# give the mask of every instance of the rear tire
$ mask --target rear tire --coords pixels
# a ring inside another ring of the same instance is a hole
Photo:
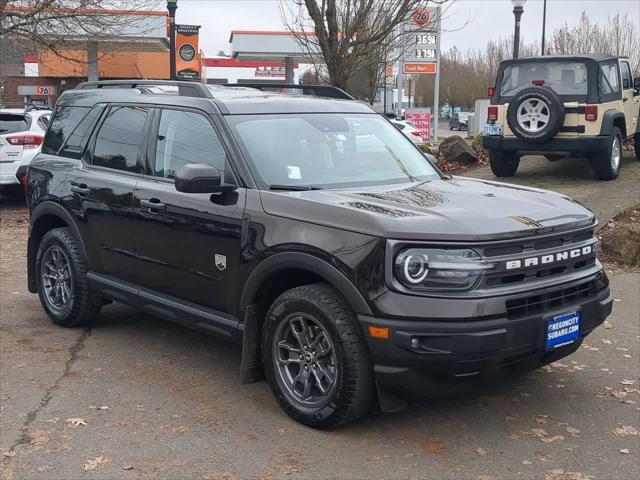
[[[262,351],[265,374],[273,393],[283,410],[294,420],[314,428],[327,429],[355,421],[369,411],[374,397],[373,369],[362,329],[355,315],[336,290],[325,284],[318,283],[291,289],[279,296],[268,311],[263,328]]]
[[[496,177],[510,177],[514,176],[519,166],[520,158],[516,152],[506,152],[494,150],[489,150],[489,156],[490,166],[492,171]]]
[[[69,228],[56,228],[47,232],[43,237],[39,245],[36,260],[36,278],[39,296],[44,309],[51,320],[59,326],[68,327],[76,327],[85,325],[99,313],[100,307],[94,303],[89,287],[86,275],[87,271],[86,262],[72,232]]]
[[[640,133],[636,133],[634,138],[634,142],[635,154],[637,160],[640,160]]]
[[[623,141],[621,132],[618,127],[613,127],[609,136],[608,145],[606,149],[590,156],[590,160],[594,174],[599,180],[612,180],[618,177],[621,165],[623,150]]]

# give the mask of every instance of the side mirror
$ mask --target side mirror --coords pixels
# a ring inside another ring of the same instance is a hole
[[[175,189],[184,193],[221,193],[235,190],[235,185],[222,184],[220,173],[216,168],[206,164],[189,164],[180,168],[175,175]]]
[[[640,94],[640,77],[635,77],[634,80],[634,88],[636,92],[636,94]]]

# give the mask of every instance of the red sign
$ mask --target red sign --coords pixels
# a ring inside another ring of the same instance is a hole
[[[405,63],[403,71],[406,74],[436,74],[436,63],[430,62],[422,62],[420,63]]]
[[[412,18],[414,23],[419,26],[426,26],[430,19],[430,14],[428,8],[424,7],[418,7],[414,12]]]
[[[420,132],[421,136],[424,141],[430,141],[431,137],[431,113],[413,112],[409,112],[408,110],[405,114],[405,119],[413,124]]]

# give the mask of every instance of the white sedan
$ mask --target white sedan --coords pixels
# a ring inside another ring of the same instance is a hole
[[[400,120],[392,119],[391,123],[406,136],[415,144],[418,145],[426,144],[427,142],[423,140],[420,130],[415,127],[411,122],[404,120]]]
[[[40,150],[51,114],[51,110],[30,109],[0,109],[0,190],[18,186],[22,181],[18,177],[25,169],[20,167],[27,166]]]

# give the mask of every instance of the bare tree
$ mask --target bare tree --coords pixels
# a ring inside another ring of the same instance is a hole
[[[98,54],[95,42],[108,38],[112,39],[141,36],[159,29],[162,25],[162,21],[153,20],[142,13],[161,8],[162,4],[161,0],[138,0],[134,2],[121,0],[0,0],[0,38],[9,43],[18,43],[34,51],[48,50],[69,61],[80,63],[96,63]],[[86,48],[95,48],[94,55],[86,59],[68,52]],[[113,50],[118,48],[114,42],[108,47]],[[125,42],[121,48],[128,47]]]
[[[280,8],[283,21],[300,46],[311,58],[315,58],[324,63],[331,84],[349,91],[354,85],[350,80],[363,71],[369,71],[367,82],[377,90],[385,64],[384,51],[388,54],[386,61],[391,62],[396,60],[400,26],[409,19],[416,8],[429,5],[434,6],[445,4],[453,0],[295,0],[288,2],[280,0]]]

